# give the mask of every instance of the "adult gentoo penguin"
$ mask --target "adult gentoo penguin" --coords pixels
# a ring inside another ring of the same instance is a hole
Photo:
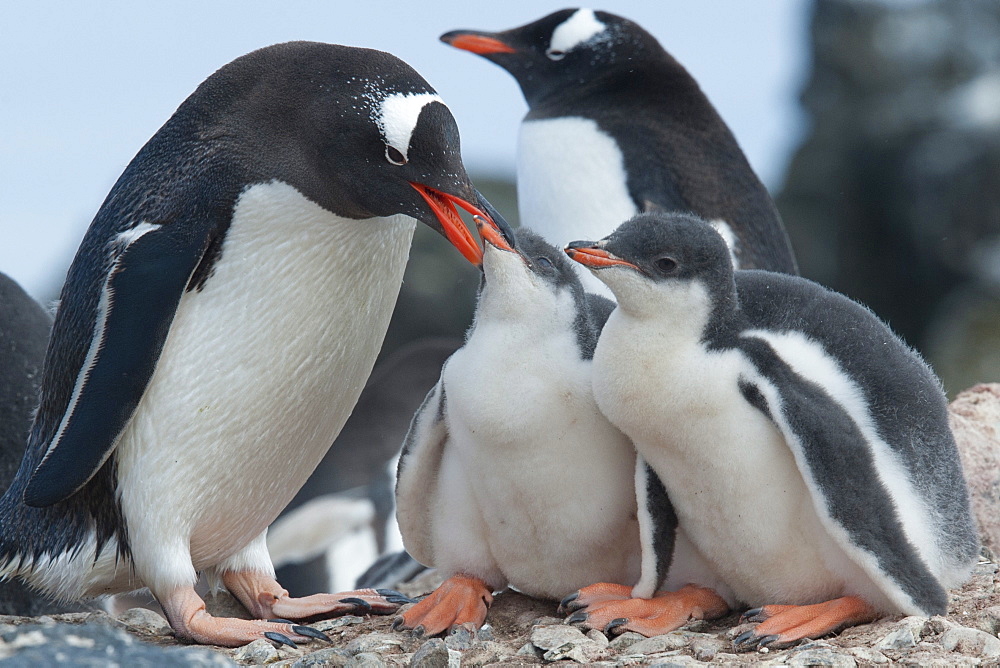
[[[465,344],[445,364],[438,383],[415,416],[397,468],[397,517],[405,548],[413,557],[450,577],[438,589],[397,619],[396,625],[434,635],[461,624],[482,625],[494,592],[510,585],[530,595],[557,600],[595,579],[629,584],[638,576],[640,552],[632,479],[635,459],[633,445],[598,412],[591,390],[591,358],[597,336],[613,305],[609,300],[585,293],[571,264],[559,250],[524,228],[519,229],[513,247],[490,224],[477,220],[484,243],[484,277],[474,322]],[[563,481],[553,485],[555,474]]]
[[[433,226],[476,264],[482,254],[455,212],[455,204],[480,215],[487,206],[469,182],[460,159],[458,129],[447,107],[424,80],[404,62],[384,52],[296,41],[260,49],[226,65],[201,84],[131,162],[99,210],[68,272],[44,365],[40,404],[19,474],[0,504],[0,569],[60,598],[73,599],[149,587],[178,636],[204,643],[236,646],[264,636],[284,643],[319,634],[286,620],[357,609],[394,610],[403,598],[373,591],[291,598],[275,580],[265,545],[266,528],[293,496],[333,442],[372,369],[400,284],[415,220]],[[193,588],[199,570],[217,578],[258,620],[212,618]]]
[[[737,647],[786,643],[887,614],[932,615],[946,612],[948,588],[962,583],[977,560],[978,542],[940,383],[923,361],[866,308],[805,279],[763,271],[733,271],[723,238],[706,223],[689,215],[646,214],[633,218],[600,242],[573,242],[566,252],[609,285],[619,302],[597,345],[593,367],[594,393],[601,411],[627,435],[661,482],[677,515],[675,540],[665,539],[657,503],[640,499],[644,573],[628,599],[596,602],[609,588],[584,589],[570,605],[581,609],[569,619],[590,625],[659,634],[681,625],[691,616],[717,615],[738,604],[759,605],[744,616],[759,625],[734,639]]]
[[[567,8],[520,27],[497,33],[467,30],[451,31],[440,38],[448,44],[480,55],[509,71],[518,82],[530,108],[520,128],[517,162],[518,194],[521,222],[560,246],[573,238],[602,238],[617,224],[644,210],[688,211],[714,223],[727,236],[739,267],[797,273],[796,264],[777,209],[726,125],[690,74],[648,32],[632,21],[605,12]],[[584,285],[605,287],[588,275]]]

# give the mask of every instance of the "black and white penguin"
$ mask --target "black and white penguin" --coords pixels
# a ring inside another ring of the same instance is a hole
[[[477,220],[484,243],[484,277],[474,321],[465,345],[447,360],[438,383],[415,416],[397,468],[397,517],[406,550],[423,564],[433,566],[449,578],[439,588],[397,619],[396,626],[434,635],[463,624],[482,625],[494,592],[510,585],[527,594],[557,600],[597,578],[627,584],[638,576],[640,555],[633,479],[635,458],[633,446],[598,411],[591,391],[591,358],[598,334],[613,305],[608,299],[585,293],[571,264],[559,250],[524,228],[519,229],[513,247],[490,225]]]
[[[744,614],[759,625],[734,640],[738,647],[787,643],[887,614],[932,615],[946,612],[948,588],[963,583],[978,558],[978,541],[940,383],[925,363],[865,307],[803,278],[763,271],[734,271],[723,238],[704,221],[689,215],[642,214],[630,220],[600,242],[575,242],[565,251],[610,286],[619,303],[602,332],[593,361],[594,394],[601,411],[628,436],[657,479],[639,487],[644,571],[629,599],[592,603],[585,588],[570,605],[581,609],[569,619],[593,626],[662,634],[695,616],[720,615],[738,604],[761,606]],[[659,488],[669,497],[673,511],[661,518]]]
[[[479,215],[490,208],[470,184],[460,158],[458,129],[448,107],[412,68],[385,52],[297,41],[264,48],[227,64],[201,84],[131,162],[97,213],[68,272],[44,365],[40,404],[20,471],[0,505],[0,568],[61,599],[76,599],[149,587],[179,637],[233,647],[264,636],[285,643],[323,635],[287,620],[359,609],[392,612],[405,598],[373,591],[291,598],[276,581],[265,543],[266,529],[309,476],[346,420],[373,366],[398,292],[414,225],[418,220],[440,231],[471,261],[478,264],[482,253],[454,210],[456,205]],[[258,618],[252,621],[210,617],[193,587],[199,570],[218,580]]]
[[[448,32],[440,38],[452,46],[478,54],[506,69],[518,82],[530,108],[520,128],[517,162],[518,196],[521,222],[560,246],[575,238],[603,238],[619,223],[640,212],[654,210],[691,212],[716,224],[731,246],[738,267],[797,273],[795,260],[777,209],[728,128],[690,74],[648,32],[634,22],[609,13],[587,9],[565,9],[518,28],[496,33],[466,30]],[[584,285],[605,287],[587,274]]]

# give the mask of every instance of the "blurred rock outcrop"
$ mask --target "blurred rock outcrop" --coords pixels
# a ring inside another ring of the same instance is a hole
[[[950,391],[1000,378],[1000,190],[1000,4],[992,0],[929,0],[908,3],[864,0],[816,0],[811,24],[813,69],[801,97],[812,127],[790,164],[778,204],[791,235],[804,274],[869,305],[933,363]]]

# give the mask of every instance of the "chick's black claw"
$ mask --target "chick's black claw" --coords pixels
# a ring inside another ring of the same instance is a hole
[[[390,628],[394,631],[398,631],[403,624],[405,620],[402,616],[398,616],[394,618]]]
[[[396,602],[392,599],[399,599],[408,603],[414,600],[395,590],[382,588],[384,589],[376,589],[375,592],[384,597],[391,602]]]
[[[779,639],[779,635],[768,635],[760,638],[757,642],[757,648],[765,647],[773,643]]]
[[[750,622],[757,621],[764,621],[761,619],[754,619],[764,611],[763,607],[759,607],[757,608],[749,609],[742,614],[740,618],[740,623]]]
[[[268,631],[263,634],[266,638],[280,645],[286,645],[297,649],[297,644],[283,634],[276,632]]]
[[[332,642],[330,638],[324,633],[316,629],[307,626],[299,625],[292,625],[292,631],[297,634],[328,642]]]
[[[423,637],[426,631],[425,627],[422,625],[418,625],[412,630],[411,635],[416,638],[420,638]]]
[[[619,627],[623,626],[627,624],[629,620],[626,618],[615,618],[606,625],[603,632],[607,635],[613,633]]]
[[[338,601],[342,603],[347,603],[353,605],[358,608],[361,608],[361,611],[366,612],[370,611],[372,609],[372,605],[362,599],[353,597],[341,599]]]
[[[740,634],[733,639],[733,647],[739,648],[751,644],[753,640],[756,636],[754,631],[750,630]]]
[[[273,619],[270,619],[266,620],[267,622],[276,623],[293,624],[293,622],[286,619],[277,618]]]
[[[557,612],[562,613],[567,612],[571,612],[584,606],[577,605],[570,609],[571,604],[579,598],[579,592],[577,591],[565,597],[560,603],[557,609]]]
[[[565,621],[568,624],[574,624],[586,621],[588,617],[588,613],[580,611],[577,611],[570,615]]]

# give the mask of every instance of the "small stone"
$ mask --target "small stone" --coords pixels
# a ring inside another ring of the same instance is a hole
[[[704,662],[711,662],[725,646],[725,643],[720,639],[716,637],[699,637],[691,640],[690,647],[695,658]]]
[[[477,630],[475,634],[476,640],[483,641],[494,641],[495,639],[492,626],[488,624],[485,624]]]
[[[353,655],[364,653],[383,653],[388,651],[395,652],[400,651],[404,640],[404,636],[398,634],[388,633],[371,633],[366,635],[357,637],[349,642],[346,647],[347,651]]]
[[[860,662],[874,664],[884,664],[889,663],[889,659],[883,654],[877,650],[866,647],[845,648],[845,651],[853,656]]]
[[[314,667],[319,668],[331,668],[350,665],[353,658],[346,650],[339,648],[326,648],[311,653],[297,660],[291,664],[291,668],[310,668]]]
[[[166,619],[159,614],[146,608],[137,607],[128,609],[118,616],[117,620],[123,624],[131,630],[135,630],[157,635],[166,635],[170,633],[172,629]]]
[[[941,638],[941,646],[948,651],[954,651],[973,656],[990,658],[1000,656],[1000,639],[992,635],[978,629],[963,627],[956,627],[945,631]]]
[[[543,660],[550,662],[569,660],[582,664],[586,664],[590,662],[590,657],[581,644],[570,642],[549,650],[543,654]]]
[[[825,647],[821,647],[798,652],[786,658],[785,664],[792,666],[831,666],[837,668],[853,668],[857,665],[857,661],[853,656],[837,652]]]
[[[529,642],[521,646],[516,653],[515,656],[533,656],[541,659],[543,654],[533,643]]]
[[[530,638],[532,643],[541,650],[548,650],[562,646],[568,643],[577,643],[592,642],[576,627],[560,624],[547,626],[537,626],[532,629]]]
[[[319,621],[310,625],[324,633],[334,629],[346,626],[360,624],[365,620],[362,617],[350,615]]]
[[[410,662],[411,668],[448,668],[449,660],[449,649],[444,640],[438,638],[434,638],[427,641],[415,652]]]
[[[651,637],[635,643],[629,647],[629,654],[653,654],[686,648],[689,643],[689,637],[684,634],[676,632]]]
[[[385,668],[387,664],[378,654],[371,652],[362,652],[354,656],[348,665],[351,668]]]
[[[928,619],[922,627],[918,637],[934,635],[939,635],[950,629],[960,626],[942,616],[937,615]]]
[[[646,639],[646,637],[638,633],[632,632],[626,632],[611,640],[609,644],[609,648],[620,653],[629,648],[633,645]]]
[[[985,632],[995,635],[1000,631],[1000,606],[991,606],[978,612],[975,622],[976,627]]]
[[[586,632],[586,637],[594,641],[599,647],[604,648],[609,646],[609,640],[604,633],[597,629],[592,629]]]
[[[275,662],[279,660],[279,651],[267,640],[263,639],[259,639],[237,649],[233,654],[234,660],[243,665],[264,665]]]
[[[459,626],[452,630],[447,636],[444,641],[448,648],[454,650],[467,650],[472,648],[475,638],[472,630],[463,626]]]
[[[897,650],[911,648],[916,646],[917,639],[912,628],[906,627],[895,629],[878,641],[874,646],[876,650]]]

